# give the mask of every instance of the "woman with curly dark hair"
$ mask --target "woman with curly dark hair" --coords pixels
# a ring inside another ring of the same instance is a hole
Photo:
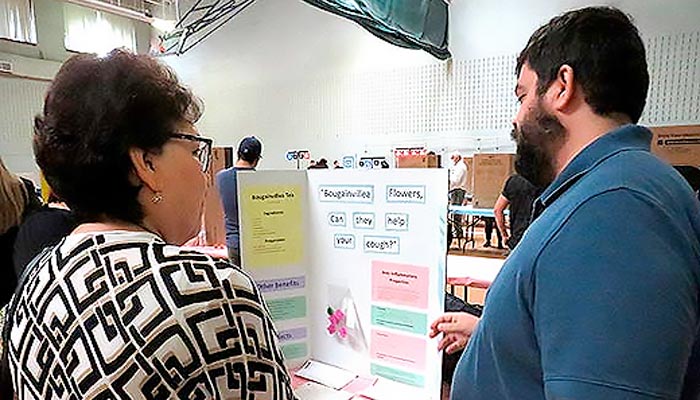
[[[212,142],[198,133],[194,125],[202,113],[198,100],[180,84],[172,71],[151,58],[117,50],[102,58],[86,54],[73,57],[62,66],[46,96],[43,113],[35,119],[34,147],[37,161],[51,187],[75,211],[80,224],[53,249],[46,250],[29,265],[11,303],[4,336],[14,389],[18,399],[59,398],[101,399],[114,398],[162,398],[290,399],[294,398],[270,315],[253,280],[236,266],[178,246],[199,232]]]

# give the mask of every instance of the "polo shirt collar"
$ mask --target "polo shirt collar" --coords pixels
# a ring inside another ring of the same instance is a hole
[[[604,160],[622,151],[635,150],[642,150],[649,151],[652,134],[648,129],[637,125],[626,124],[600,137],[579,152],[556,179],[545,190],[535,202],[533,211],[535,217],[540,214],[570,187],[577,181]]]

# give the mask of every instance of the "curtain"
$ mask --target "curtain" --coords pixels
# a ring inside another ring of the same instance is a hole
[[[69,3],[64,3],[65,45],[67,50],[86,53],[95,53],[102,56],[115,48],[123,47],[136,52],[136,32],[134,22],[126,18]]]
[[[0,0],[0,38],[10,39],[16,41],[37,44],[36,25],[35,18],[32,5],[31,0]]]
[[[305,2],[325,10],[353,20],[375,35],[393,44],[406,48],[423,49],[439,59],[446,59],[451,56],[448,49],[448,4],[443,0],[304,0]]]

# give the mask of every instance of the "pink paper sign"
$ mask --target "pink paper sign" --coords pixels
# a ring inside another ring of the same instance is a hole
[[[342,388],[343,391],[355,394],[366,389],[367,388],[372,386],[377,380],[377,378],[371,376],[367,377],[359,376],[354,380],[346,385],[346,386]]]
[[[426,340],[421,338],[385,331],[371,330],[370,352],[371,358],[400,366],[423,370],[425,368],[426,360]]]
[[[378,301],[424,309],[427,309],[428,303],[429,275],[429,269],[425,267],[380,261],[372,261],[372,301]]]

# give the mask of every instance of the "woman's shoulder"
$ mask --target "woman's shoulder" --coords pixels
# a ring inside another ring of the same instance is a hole
[[[102,268],[105,277],[114,291],[133,290],[129,287],[148,276],[154,276],[158,286],[163,285],[175,297],[180,300],[186,297],[205,299],[223,298],[229,292],[234,293],[238,292],[253,301],[262,302],[258,289],[253,280],[248,274],[226,260],[216,258],[191,248],[168,244],[156,235],[148,232],[115,231],[85,234],[71,234],[55,247],[54,253],[60,255],[62,265],[81,269]]]
[[[178,285],[200,285],[209,284],[217,288],[223,288],[230,287],[236,290],[243,290],[247,292],[254,293],[256,298],[259,297],[257,286],[249,274],[227,260],[210,255],[191,247],[171,245],[159,241],[152,244],[152,255],[162,276],[178,276]]]

